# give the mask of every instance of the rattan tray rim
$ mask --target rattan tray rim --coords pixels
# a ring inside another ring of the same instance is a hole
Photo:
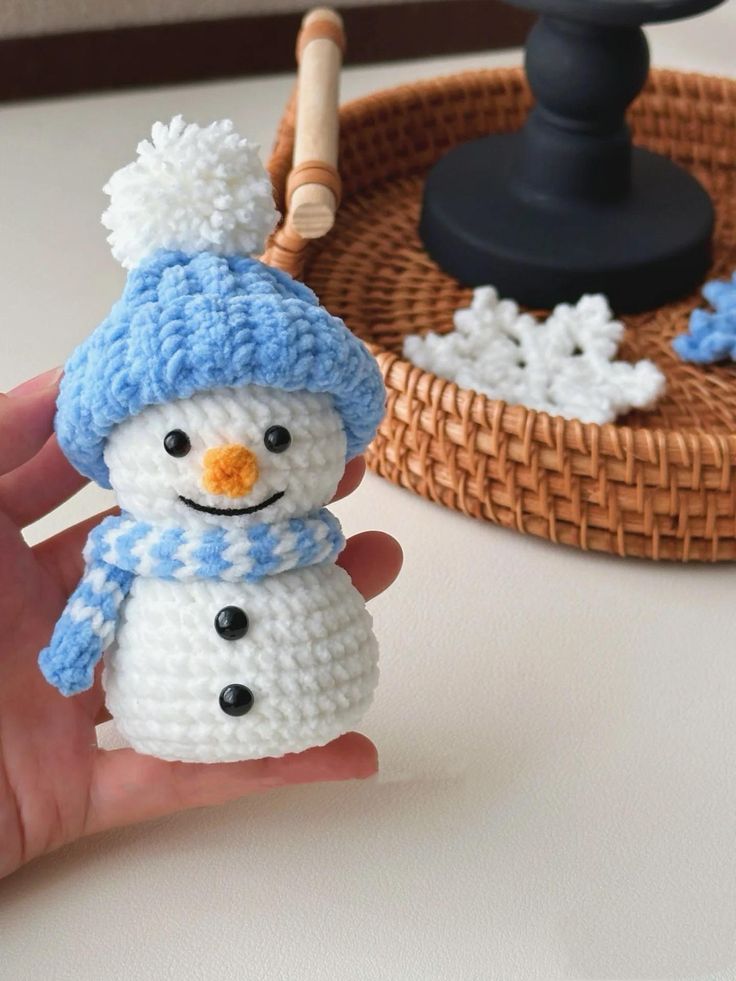
[[[404,483],[416,492],[440,501],[429,461],[430,457],[445,489],[452,487],[455,456],[446,468],[437,449],[451,442],[465,459],[478,451],[488,457],[498,457],[500,444],[504,457],[529,467],[533,459],[546,472],[602,479],[600,508],[608,505],[606,486],[615,485],[641,502],[642,520],[632,515],[626,528],[600,526],[601,543],[589,547],[622,554],[660,555],[660,531],[651,525],[651,514],[675,515],[675,503],[662,506],[662,500],[676,493],[680,482],[690,492],[719,494],[736,503],[736,431],[711,432],[696,425],[670,428],[660,425],[617,423],[585,423],[492,398],[427,371],[377,341],[363,337],[381,365],[389,394],[389,412],[394,428],[380,451],[391,462],[401,439],[414,456],[409,468],[420,483]],[[348,133],[367,119],[388,122],[416,102],[425,104],[435,91],[447,102],[447,90],[457,86],[493,93],[498,88],[512,89],[525,104],[532,104],[521,67],[469,70],[391,87],[351,100],[340,107],[341,132]],[[736,81],[721,76],[662,68],[653,70],[645,94],[651,100],[668,99],[672,113],[681,102],[685,119],[691,118],[696,97],[698,118],[726,127],[715,146],[726,155],[729,166],[736,157],[736,129],[731,122],[736,100]],[[688,516],[688,526],[673,534],[681,541],[676,558],[692,558],[691,539],[702,535],[701,523],[715,526],[713,533],[705,529],[700,558],[721,558],[719,541],[736,536],[736,521],[729,505],[727,514],[709,498],[705,514]],[[282,121],[269,166],[277,197],[283,211],[283,191],[291,163],[293,104]],[[366,189],[426,170],[426,162],[403,163],[378,176],[343,172],[345,202]],[[466,491],[480,496],[484,472],[477,470],[477,490],[472,469],[459,474],[453,506],[493,520],[491,496],[484,504],[476,499],[468,506]],[[569,521],[554,513],[543,516],[519,512],[514,526],[558,539],[553,526]],[[285,263],[290,272],[299,276],[315,246],[301,241]],[[574,506],[567,543],[586,547],[586,520]],[[629,531],[650,541],[633,552],[624,540]],[[430,435],[433,444],[419,451],[416,429]],[[369,454],[369,463],[396,482],[401,482]],[[735,523],[733,531],[718,531],[723,521]],[[647,504],[640,495],[655,494]]]
[[[671,455],[671,462],[688,467],[698,453],[702,462],[721,467],[728,456],[736,463],[736,434],[716,434],[694,428],[673,430],[660,427],[632,426],[615,422],[596,424],[549,414],[520,404],[492,398],[471,388],[460,387],[452,381],[418,367],[412,362],[372,341],[364,342],[380,361],[388,382],[396,372],[418,373],[412,389],[416,397],[430,407],[440,402],[461,419],[466,415],[464,407],[457,410],[458,400],[471,402],[473,421],[488,424],[493,429],[500,425],[510,435],[528,433],[531,419],[535,438],[553,447],[558,441],[551,436],[551,430],[564,429],[567,448],[584,448],[586,434],[597,441],[600,452],[622,460],[632,453],[640,461],[656,463],[663,449]],[[505,68],[470,69],[389,87],[346,101],[340,108],[341,127],[360,118],[367,107],[386,101],[401,102],[436,88],[441,89],[469,80],[480,87],[482,79],[498,78],[505,74],[518,84],[520,90],[526,89],[523,68],[514,66]],[[732,102],[736,105],[736,84],[726,76],[682,71],[666,67],[652,68],[652,75],[659,83],[671,76],[723,96],[723,83],[734,85]],[[284,210],[283,189],[290,167],[290,147],[281,144],[284,135],[280,132],[277,137],[269,165],[280,208]],[[438,385],[441,390],[439,395],[434,391]],[[356,192],[350,189],[346,197]],[[711,111],[719,106],[711,104]]]

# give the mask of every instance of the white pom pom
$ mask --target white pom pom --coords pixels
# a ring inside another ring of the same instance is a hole
[[[112,232],[108,237],[114,257],[126,268],[132,268],[157,249],[163,248],[188,252],[209,251],[219,254],[260,255],[279,217],[274,205],[270,180],[258,154],[259,147],[238,136],[231,120],[217,121],[205,128],[185,123],[181,116],[175,116],[168,125],[158,122],[152,128],[151,141],[142,141],[137,148],[138,159],[114,173],[104,188],[111,200],[101,222]]]

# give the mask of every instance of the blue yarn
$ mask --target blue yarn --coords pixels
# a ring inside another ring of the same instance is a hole
[[[370,441],[384,412],[385,389],[376,361],[340,319],[326,312],[310,289],[280,271],[251,258],[161,250],[130,272],[122,297],[97,329],[76,349],[65,366],[57,405],[56,430],[61,449],[80,472],[109,488],[109,473],[103,458],[104,443],[113,426],[150,405],[188,397],[201,390],[252,383],[285,389],[329,393],[342,419],[347,439],[347,459],[362,451]]]
[[[257,563],[259,569],[266,575],[271,574],[278,565],[279,559],[275,550],[279,540],[269,525],[263,524],[249,530],[248,537],[250,544],[250,551]],[[312,562],[312,555],[305,549],[301,547],[299,538],[297,538],[296,547],[306,566]],[[302,528],[309,528],[303,521],[301,521]]]
[[[64,695],[72,695],[91,687],[94,679],[94,667],[113,638],[121,603],[130,590],[134,577],[134,573],[112,566],[88,562],[83,578],[70,597],[62,615],[56,624],[50,644],[39,653],[39,666],[44,677]]]
[[[151,530],[152,526],[145,522],[138,522],[131,525],[129,530],[124,533],[116,542],[116,546],[120,560],[119,564],[124,568],[128,567],[137,561],[136,557],[133,553],[132,550],[139,540],[146,536]]]
[[[217,579],[231,564],[222,556],[227,544],[226,532],[224,528],[217,527],[205,530],[201,535],[199,547],[194,550],[192,557],[196,562],[197,575],[206,579]]]
[[[177,571],[182,568],[183,562],[174,555],[185,541],[185,533],[183,529],[176,527],[165,529],[158,542],[151,549],[151,554],[157,561],[153,568],[153,577],[173,580]]]
[[[100,641],[90,622],[73,623],[69,617],[63,616],[55,627],[53,644],[40,652],[39,659],[39,667],[46,680],[63,694],[69,696],[88,689],[92,686],[94,675],[94,668],[102,653]]]
[[[705,285],[702,292],[705,298],[713,307],[713,311],[698,309],[692,312],[689,323],[689,332],[677,336],[672,343],[673,348],[681,359],[701,364],[707,364],[728,359],[736,360],[736,272],[730,282],[712,281]]]
[[[85,573],[56,625],[50,643],[39,655],[39,665],[45,678],[67,696],[88,689],[93,683],[95,666],[114,638],[121,607],[137,575],[167,580],[222,580],[253,583],[273,574],[334,560],[344,546],[344,538],[338,520],[324,508],[305,517],[256,525],[245,531],[215,527],[196,532],[171,526],[161,527],[137,521],[127,514],[108,517],[90,533],[85,551]],[[233,559],[233,546],[241,546],[244,540],[249,544],[247,549],[238,551],[238,558]],[[178,549],[186,559],[176,556]]]
[[[298,547],[300,551],[310,558],[316,547],[313,534],[309,528],[298,528],[295,521],[293,529],[298,535]]]

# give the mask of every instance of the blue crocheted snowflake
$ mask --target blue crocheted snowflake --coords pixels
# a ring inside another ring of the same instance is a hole
[[[706,364],[728,359],[736,360],[736,271],[730,282],[712,281],[705,285],[702,292],[705,298],[713,307],[712,311],[697,309],[692,312],[689,323],[689,331],[678,336],[673,340],[672,345],[676,353],[684,360],[701,364]]]

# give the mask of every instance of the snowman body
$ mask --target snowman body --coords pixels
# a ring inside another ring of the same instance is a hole
[[[214,581],[174,582],[137,576],[122,610],[116,645],[106,656],[103,677],[107,705],[121,733],[137,751],[166,759],[207,762],[278,756],[328,742],[353,727],[368,708],[378,677],[378,651],[369,613],[344,570],[329,562],[307,568],[291,570],[252,584]],[[240,611],[240,630],[218,631],[218,613]],[[241,696],[241,704],[227,704],[232,691]]]
[[[377,683],[377,645],[364,601],[345,572],[331,560],[266,576],[254,582],[209,578],[180,581],[153,575],[144,540],[132,547],[140,552],[141,568],[120,611],[114,643],[106,654],[103,678],[107,705],[122,735],[140,752],[181,761],[220,762],[281,755],[328,742],[351,728],[366,711]],[[192,397],[149,407],[114,429],[104,454],[121,508],[134,518],[158,528],[178,528],[186,536],[176,554],[187,564],[206,535],[230,535],[226,557],[257,523],[273,527],[314,513],[333,496],[343,470],[346,444],[342,423],[328,395],[248,385],[195,393]]]

